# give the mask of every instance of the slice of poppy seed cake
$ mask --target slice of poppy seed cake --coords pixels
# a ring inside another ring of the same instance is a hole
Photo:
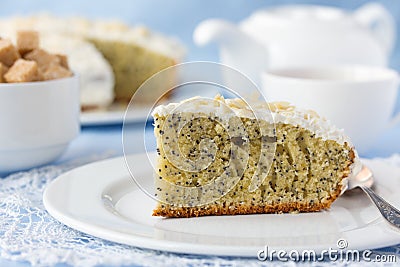
[[[271,103],[256,103],[250,107],[241,99],[225,99],[218,95],[215,99],[193,98],[181,102],[158,106],[153,112],[158,157],[155,178],[155,193],[158,203],[153,212],[153,216],[174,217],[190,217],[210,215],[228,215],[261,213],[310,212],[329,208],[331,204],[341,193],[347,184],[347,178],[350,174],[357,155],[348,138],[328,121],[318,116],[315,112],[302,110],[283,102]]]

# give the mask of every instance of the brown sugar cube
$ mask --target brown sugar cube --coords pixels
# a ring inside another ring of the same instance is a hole
[[[69,68],[68,59],[66,55],[60,54],[56,54],[57,58],[58,57],[60,61],[60,65],[65,68],[69,70]]]
[[[17,34],[17,47],[20,54],[22,55],[35,49],[39,48],[39,36],[38,32],[34,31],[18,31]]]
[[[38,66],[36,62],[34,61],[30,61],[22,59],[18,59],[12,66],[4,76],[5,80],[9,83],[26,82],[36,81],[38,76]]]
[[[43,72],[44,71],[40,71],[42,70],[38,68],[38,72],[36,77],[35,80],[36,81],[44,81]]]
[[[46,80],[51,80],[69,77],[72,76],[72,72],[58,64],[51,64],[43,73],[43,79]]]
[[[49,53],[42,49],[34,49],[34,50],[24,55],[24,58],[28,60],[32,60],[37,62],[38,66],[41,71],[45,72],[48,67],[53,64],[60,64],[60,58],[55,55]]]
[[[4,78],[4,74],[10,69],[2,63],[0,61],[0,83],[2,83],[6,82]]]
[[[8,67],[12,66],[15,61],[20,58],[20,56],[16,48],[11,42],[10,40],[6,39],[0,39],[0,62],[2,63]]]

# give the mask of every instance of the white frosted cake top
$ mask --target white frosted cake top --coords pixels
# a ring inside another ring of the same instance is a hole
[[[163,35],[159,33],[150,30],[143,26],[131,26],[117,20],[90,20],[80,17],[58,17],[46,14],[38,14],[36,15],[7,17],[0,19],[0,30],[1,34],[6,36],[19,30],[25,30],[30,29],[38,31],[42,36],[46,34],[60,34],[78,37],[89,38],[97,38],[103,40],[116,41],[120,42],[133,43],[177,60],[178,62],[182,60],[186,52],[184,46],[175,38]]]
[[[315,111],[300,109],[286,102],[277,102],[269,103],[258,101],[252,102],[250,106],[240,99],[225,99],[218,95],[213,102],[200,97],[196,97],[185,100],[179,103],[171,103],[167,105],[161,105],[156,107],[152,113],[153,116],[166,116],[178,111],[182,112],[212,114],[224,120],[228,119],[232,116],[236,116],[246,118],[261,118],[270,122],[288,124],[299,126],[308,130],[325,140],[332,140],[344,145],[346,141],[351,147],[352,145],[348,137],[345,135],[343,130],[336,127],[328,120],[319,116]]]

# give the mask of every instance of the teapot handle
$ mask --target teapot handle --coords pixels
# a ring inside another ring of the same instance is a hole
[[[374,2],[372,3],[368,3],[364,5],[359,8],[353,13],[353,17],[361,24],[369,28],[375,36],[377,41],[381,43],[381,45],[386,53],[388,54],[392,51],[395,40],[396,30],[396,25],[393,17],[387,10],[384,6],[378,3]]]
[[[220,45],[220,55],[222,63],[223,63],[244,72],[255,84],[260,85],[261,83],[260,73],[268,67],[269,59],[269,52],[267,46],[252,38],[251,36],[244,32],[236,25],[226,21],[218,19],[208,19],[199,24],[194,31],[193,38],[196,44],[200,45],[204,45],[213,41]]]

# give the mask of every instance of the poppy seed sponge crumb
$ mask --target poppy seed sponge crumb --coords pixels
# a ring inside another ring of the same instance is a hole
[[[350,174],[356,155],[347,137],[330,125],[322,125],[330,123],[315,114],[303,111],[286,104],[279,103],[270,105],[275,124],[268,120],[260,120],[236,111],[237,116],[224,117],[217,111],[218,103],[225,104],[237,111],[243,111],[240,100],[226,100],[217,96],[215,104],[204,103],[192,110],[181,111],[163,108],[156,109],[153,115],[155,119],[155,134],[157,141],[158,162],[155,177],[155,195],[159,201],[153,213],[154,216],[174,217],[189,217],[209,215],[227,215],[261,213],[301,212],[316,211],[329,208],[331,204],[340,194],[345,184],[345,180]],[[321,131],[317,131],[311,124],[319,124],[332,130],[324,136]],[[294,114],[298,119],[298,124],[288,122]],[[261,105],[256,112],[267,108]]]
[[[150,50],[138,44],[98,38],[91,38],[90,40],[103,55],[112,66],[115,78],[115,99],[124,102],[129,102],[133,95],[143,82],[144,82],[150,77],[163,69],[177,64],[177,60],[171,57]]]

